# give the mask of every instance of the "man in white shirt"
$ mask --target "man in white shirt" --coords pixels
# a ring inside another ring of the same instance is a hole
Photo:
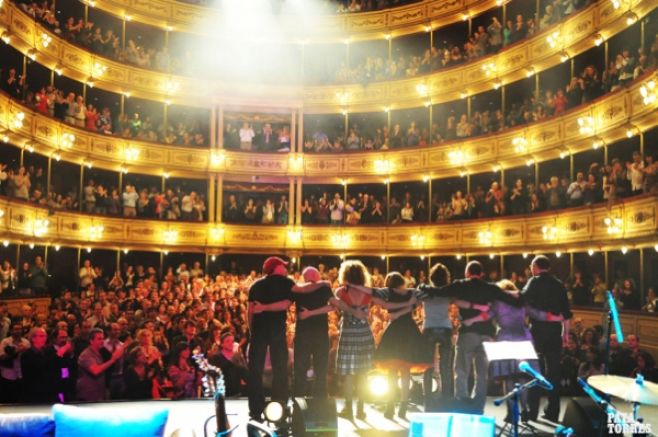
[[[635,195],[641,194],[643,191],[644,179],[644,163],[642,157],[639,152],[635,151],[633,154],[633,160],[631,163],[627,163],[627,177],[631,184],[632,194]]]
[[[584,194],[586,186],[586,182],[584,178],[584,174],[578,171],[576,180],[570,184],[567,190],[567,202],[568,206],[578,206],[583,205],[584,199]]]
[[[252,145],[253,139],[255,135],[253,128],[246,122],[244,122],[242,127],[239,131],[240,143],[240,150],[250,151],[252,149]]]
[[[181,201],[181,211],[183,220],[193,220],[193,209],[196,198],[196,194],[193,190],[191,193],[184,196]]]
[[[95,271],[94,270],[89,259],[84,261],[82,268],[80,268],[79,273],[80,286],[83,290],[90,286],[96,277]]]
[[[139,197],[133,185],[126,185],[125,190],[122,196],[124,217],[136,217],[136,211],[137,201]]]

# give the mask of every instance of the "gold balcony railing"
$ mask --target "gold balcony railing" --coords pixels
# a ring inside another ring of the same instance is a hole
[[[132,172],[151,174],[167,172],[171,176],[182,176],[192,178],[206,178],[210,174],[229,174],[237,176],[313,177],[316,182],[337,183],[346,178],[349,183],[370,181],[381,182],[386,178],[393,182],[400,180],[419,180],[425,176],[435,178],[487,172],[497,169],[506,169],[557,158],[566,158],[571,154],[612,143],[627,136],[629,131],[634,135],[658,125],[658,102],[646,100],[641,91],[649,82],[658,80],[658,73],[654,72],[625,89],[607,95],[594,102],[557,117],[497,134],[427,147],[376,152],[332,154],[266,154],[172,146],[129,140],[95,133],[73,127],[37,113],[14,101],[5,95],[0,95],[0,128],[12,143],[41,154],[51,157],[55,152],[61,159],[81,164],[87,161],[98,167],[116,171],[126,167]],[[514,139],[521,136],[526,140],[526,151],[520,154],[513,145]],[[583,119],[592,120],[591,132],[580,133],[579,121]],[[22,117],[19,127],[14,123],[18,117]]]
[[[284,25],[288,24],[301,33],[308,35],[309,41],[340,41],[348,35],[355,39],[382,38],[383,33],[394,31],[398,35],[424,31],[426,26],[434,28],[440,27],[463,20],[465,16],[475,16],[482,12],[499,6],[498,0],[424,0],[413,4],[372,12],[323,16],[321,20],[309,19],[283,13],[282,20]],[[102,0],[82,1],[88,5],[93,4],[95,8],[111,13],[121,19],[128,15],[132,21],[153,25],[166,30],[181,31],[191,33],[203,34],[208,32],[208,28],[198,25],[205,22],[219,22],[222,11],[219,9],[186,4],[172,0]]]
[[[66,42],[37,23],[13,4],[6,4],[0,11],[0,29],[8,29],[12,35],[11,44],[24,54],[33,49],[38,62],[51,69],[58,68],[67,76],[84,83],[92,79],[95,87],[102,89],[157,101],[193,106],[221,103],[226,105],[265,104],[275,107],[302,108],[305,113],[327,113],[377,111],[414,107],[457,100],[467,95],[474,95],[525,78],[530,70],[534,75],[562,62],[565,54],[572,57],[589,49],[627,27],[625,11],[615,10],[609,2],[598,2],[578,13],[574,14],[558,25],[500,53],[470,63],[417,78],[375,83],[369,85],[321,86],[283,86],[216,81],[169,75],[129,66],[97,56]],[[642,18],[656,6],[654,0],[634,0],[632,7],[637,17]],[[37,44],[43,34],[49,35],[51,40],[47,47]],[[555,42],[551,45],[547,39],[556,32]],[[495,73],[491,74],[491,65],[495,65]]]
[[[568,253],[572,251],[600,251],[654,247],[658,241],[658,202],[656,196],[640,196],[609,206],[604,204],[525,216],[514,216],[485,220],[456,221],[442,224],[386,226],[357,226],[353,227],[237,225],[216,223],[195,223],[116,218],[58,211],[51,215],[46,209],[4,198],[0,198],[0,235],[8,241],[40,245],[74,245],[85,247],[141,250],[202,252],[216,254],[233,251],[238,252],[270,253],[283,251],[300,254],[365,254],[394,256],[407,254],[424,255],[501,255],[537,251]],[[616,218],[617,232],[611,233],[606,219]],[[548,226],[556,229],[552,238],[547,241],[543,229]],[[490,238],[482,240],[482,232],[487,232]]]

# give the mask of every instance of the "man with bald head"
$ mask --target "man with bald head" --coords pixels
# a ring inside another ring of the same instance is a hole
[[[57,392],[57,384],[59,377],[58,373],[59,369],[55,351],[53,347],[47,344],[47,332],[42,328],[37,327],[32,329],[29,336],[30,336],[31,347],[22,354],[21,359],[21,370],[23,379],[22,392],[22,401],[26,403],[51,404],[58,401]]]
[[[304,280],[312,286],[313,291],[306,293],[293,293],[292,297],[296,305],[296,323],[294,345],[294,396],[306,396],[307,373],[311,366],[311,356],[313,364],[314,379],[313,396],[317,398],[323,398],[327,396],[327,378],[329,347],[328,326],[327,313],[335,309],[329,303],[334,296],[330,287],[327,282],[320,282],[320,273],[315,267],[306,267],[302,273]],[[299,291],[300,287],[294,286],[292,292]]]

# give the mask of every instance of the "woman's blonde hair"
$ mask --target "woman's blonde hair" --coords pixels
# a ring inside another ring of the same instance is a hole
[[[515,284],[510,280],[508,279],[502,279],[504,280],[500,280],[497,284],[503,291],[509,294],[515,294],[519,293],[519,291]]]
[[[371,280],[370,275],[363,263],[359,260],[350,260],[342,262],[338,275],[339,281],[342,285],[351,284],[355,285],[370,286]]]

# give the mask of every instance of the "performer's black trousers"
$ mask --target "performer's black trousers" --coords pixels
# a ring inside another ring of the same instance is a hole
[[[250,416],[254,418],[259,418],[263,412],[265,405],[265,400],[263,388],[263,374],[267,349],[269,345],[273,376],[272,385],[272,400],[286,405],[289,397],[287,364],[288,360],[288,350],[286,340],[285,329],[273,329],[268,330],[260,329],[253,332],[249,348],[248,381],[248,396]]]
[[[327,378],[329,346],[328,331],[325,327],[324,331],[310,330],[296,333],[294,344],[294,394],[301,397],[305,396],[307,391],[307,372],[311,365],[311,356],[314,375],[314,379],[313,396],[317,398],[323,398],[327,396]]]
[[[529,397],[530,418],[537,418],[539,410],[539,402],[542,395],[546,393],[548,400],[548,405],[545,411],[547,417],[551,419],[557,419],[560,411],[560,394],[561,382],[560,361],[562,349],[561,324],[556,322],[550,323],[546,322],[542,323],[533,322],[532,331],[534,347],[538,355],[542,373],[553,386],[553,390],[547,391],[537,385],[530,390]]]

